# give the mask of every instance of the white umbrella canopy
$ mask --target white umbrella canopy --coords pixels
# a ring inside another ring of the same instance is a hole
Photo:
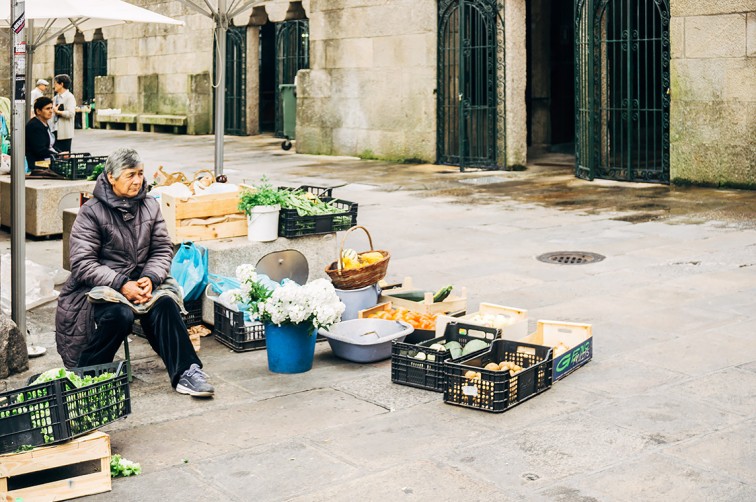
[[[128,22],[171,24],[179,25],[184,23],[121,0],[25,0],[25,16],[27,20],[41,21],[37,26],[44,26],[49,29],[67,29],[75,27],[82,31]],[[4,0],[0,5],[0,26],[8,26],[10,22],[10,2]]]

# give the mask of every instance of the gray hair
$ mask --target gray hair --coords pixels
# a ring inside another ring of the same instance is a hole
[[[125,169],[133,169],[139,167],[142,163],[138,153],[134,149],[128,148],[120,148],[116,150],[108,157],[104,167],[104,172],[113,176],[114,179],[118,179]]]

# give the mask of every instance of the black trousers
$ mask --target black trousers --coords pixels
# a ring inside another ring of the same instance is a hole
[[[72,138],[66,139],[57,139],[57,131],[53,133],[56,139],[54,146],[57,151],[62,152],[67,152],[71,153],[71,148]]]
[[[141,316],[136,316],[132,310],[123,304],[115,303],[98,303],[93,306],[96,328],[90,337],[87,345],[79,357],[78,366],[88,366],[112,362],[123,341],[131,332],[135,317],[139,318],[145,335],[154,351],[160,355],[170,376],[172,386],[176,386],[181,375],[193,364],[202,365],[191,343],[177,304],[171,298],[163,297],[156,301],[149,313]]]

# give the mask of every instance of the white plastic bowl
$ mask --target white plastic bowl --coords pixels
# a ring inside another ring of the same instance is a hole
[[[380,319],[354,319],[337,323],[328,330],[321,328],[318,332],[326,337],[334,353],[338,357],[351,361],[361,363],[374,362],[386,359],[391,356],[391,344],[393,340],[403,341],[406,336],[415,329],[406,322]]]

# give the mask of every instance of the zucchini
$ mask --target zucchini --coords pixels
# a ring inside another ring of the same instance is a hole
[[[384,293],[389,296],[405,300],[416,302],[420,302],[424,301],[426,291],[414,290],[413,291],[409,291],[394,293],[388,292]]]
[[[454,287],[451,285],[449,285],[442,288],[437,292],[435,294],[433,298],[434,303],[441,302],[445,300],[449,295]]]

